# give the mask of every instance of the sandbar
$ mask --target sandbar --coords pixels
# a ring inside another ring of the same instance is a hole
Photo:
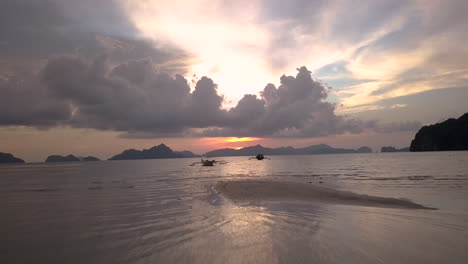
[[[275,201],[291,201],[314,202],[335,204],[380,207],[393,208],[416,209],[435,209],[418,204],[403,198],[393,198],[374,196],[333,189],[312,184],[292,182],[247,180],[236,180],[234,181],[220,181],[215,185],[215,189],[223,196],[235,202],[252,202]]]

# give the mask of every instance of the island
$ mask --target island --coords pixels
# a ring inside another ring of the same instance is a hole
[[[445,151],[468,150],[468,113],[466,113],[457,119],[451,118],[443,122],[422,127],[416,134],[414,139],[411,141],[410,150],[414,152],[423,151]]]
[[[75,156],[70,154],[71,155],[66,156],[56,155],[52,155],[48,156],[45,162],[77,162],[81,160]]]
[[[363,146],[359,148],[355,151],[358,153],[372,153],[372,149],[371,148],[366,146]]]
[[[256,156],[257,154],[272,155],[300,155],[323,154],[331,154],[354,153],[367,153],[372,152],[371,148],[364,146],[357,149],[359,150],[352,149],[338,148],[334,148],[328,145],[324,144],[320,144],[316,145],[312,145],[304,148],[296,148],[290,147],[270,148],[259,145],[247,147],[240,149],[234,149],[228,148],[211,151],[206,153],[205,156],[211,157],[214,156]]]
[[[100,159],[96,157],[92,156],[89,156],[81,158],[81,161],[100,161]]]
[[[381,148],[381,152],[385,153],[386,152],[409,152],[410,147],[401,148],[399,149],[392,146],[386,146]]]
[[[48,156],[45,162],[78,162],[82,161],[86,162],[91,161],[100,161],[100,159],[96,157],[92,156],[82,157],[77,157],[71,154],[67,156],[55,155]]]
[[[112,157],[108,160],[126,160],[147,159],[151,159],[174,158],[188,158],[199,157],[199,156],[189,151],[174,151],[170,148],[164,144],[160,144],[149,149],[138,150],[132,149],[128,149],[119,154]]]
[[[9,153],[6,153],[0,152],[0,163],[24,163],[25,161],[21,159],[16,157]]]

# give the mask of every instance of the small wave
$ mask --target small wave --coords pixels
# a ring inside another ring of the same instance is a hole
[[[374,181],[392,181],[409,180],[414,181],[425,180],[434,179],[434,177],[432,176],[416,175],[414,176],[410,176],[390,177],[372,177],[358,176],[358,178],[350,177],[349,177],[345,179],[349,179],[361,181],[365,181],[369,180]],[[350,176],[348,175],[347,175],[345,176]]]
[[[433,179],[433,176],[424,176],[426,175],[421,176],[417,175],[419,176],[408,176],[407,178],[410,180],[420,180]]]
[[[464,178],[456,178],[451,177],[447,178],[434,178],[434,180],[439,181],[468,181],[468,177]]]
[[[21,189],[13,190],[16,192],[47,192],[58,191],[61,189],[55,188],[37,188],[33,189]]]

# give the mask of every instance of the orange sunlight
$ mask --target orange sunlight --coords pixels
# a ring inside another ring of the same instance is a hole
[[[234,149],[240,149],[249,146],[258,144],[262,142],[268,141],[268,138],[243,137],[238,138],[236,137],[211,137],[209,138],[204,138],[198,139],[197,147],[194,147],[192,143],[192,149],[198,148],[198,152],[205,151],[209,151],[217,149],[229,148]]]
[[[248,137],[230,137],[232,138],[228,138],[224,141],[227,142],[240,142],[251,141],[255,141],[262,140],[262,138]]]

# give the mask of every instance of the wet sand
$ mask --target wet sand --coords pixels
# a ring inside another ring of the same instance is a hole
[[[215,189],[224,196],[237,203],[242,202],[282,201],[284,202],[291,201],[315,202],[337,204],[392,208],[419,209],[429,209],[433,210],[436,208],[427,207],[413,202],[407,199],[401,198],[402,199],[373,196],[337,190],[312,184],[305,184],[293,182],[265,181],[244,180],[239,181],[220,181],[216,184]]]

